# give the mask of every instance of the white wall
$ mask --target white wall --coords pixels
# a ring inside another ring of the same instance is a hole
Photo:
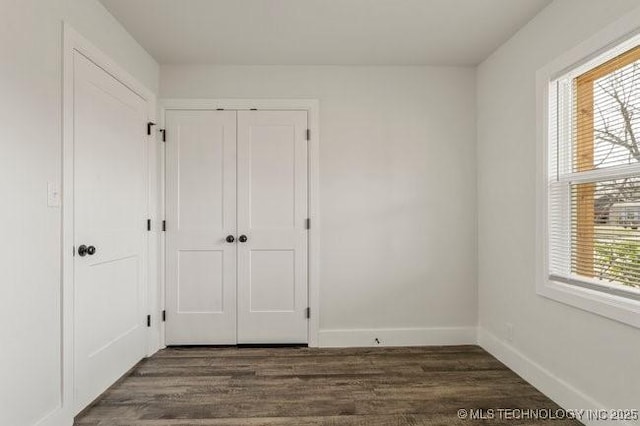
[[[0,424],[14,426],[31,425],[59,407],[61,393],[60,348],[60,255],[60,208],[47,208],[47,182],[61,182],[61,137],[62,19],[68,22],[152,90],[157,90],[158,68],[156,63],[95,0],[0,0],[0,130],[0,193],[2,197],[0,218]]]
[[[537,70],[564,52],[583,41],[639,4],[637,0],[556,0],[481,65],[478,70],[478,190],[480,343],[546,393],[568,408],[640,408],[640,330],[538,296],[535,291],[535,217],[536,109],[535,74]],[[513,342],[507,342],[507,323],[513,324]]]
[[[385,344],[409,344],[475,340],[476,304],[475,75],[473,68],[395,67],[272,66],[161,66],[160,96],[164,98],[318,98],[320,102],[320,212],[321,219],[320,298],[320,345],[371,345],[375,335]],[[470,327],[441,335],[430,329],[441,327]],[[374,328],[373,332],[349,331]]]

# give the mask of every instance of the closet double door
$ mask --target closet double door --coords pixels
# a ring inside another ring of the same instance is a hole
[[[166,139],[166,345],[307,343],[308,259],[307,226],[308,192],[307,115],[306,111],[167,110],[165,115]]]

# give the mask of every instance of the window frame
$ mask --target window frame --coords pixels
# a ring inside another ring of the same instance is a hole
[[[640,329],[640,296],[636,298],[635,291],[626,291],[618,285],[609,285],[586,279],[575,280],[550,276],[548,264],[549,248],[548,227],[548,178],[549,120],[550,116],[549,103],[552,86],[559,77],[570,74],[574,77],[582,75],[620,55],[640,44],[640,28],[637,23],[640,16],[640,10],[636,10],[617,22],[607,27],[588,40],[568,51],[538,71],[536,75],[537,119],[537,128],[536,231],[536,291],[538,295],[636,327]],[[608,171],[595,170],[584,172],[586,178],[606,175]],[[640,164],[637,173],[640,175]]]

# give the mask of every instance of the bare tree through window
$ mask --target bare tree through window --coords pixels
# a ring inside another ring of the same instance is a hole
[[[640,70],[640,48],[636,48],[576,79],[576,148],[574,158],[574,169],[578,172],[614,167],[621,167],[640,163]],[[633,287],[640,288],[640,176],[631,174],[627,177],[573,185],[572,192],[574,236],[572,270],[577,274]]]

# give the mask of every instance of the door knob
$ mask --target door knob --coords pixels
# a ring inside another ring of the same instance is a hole
[[[242,243],[246,242],[248,239],[246,235],[242,235],[239,237],[239,241]]]
[[[87,246],[83,244],[79,246],[77,251],[79,256],[83,257],[87,255],[94,255],[97,249],[93,246]]]
[[[236,240],[235,239],[233,235],[228,235],[226,238],[226,242],[228,243],[232,243]]]

